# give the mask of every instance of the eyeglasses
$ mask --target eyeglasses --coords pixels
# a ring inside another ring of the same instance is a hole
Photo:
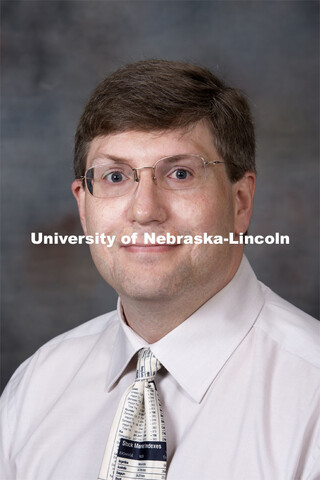
[[[119,197],[125,195],[133,190],[135,183],[140,181],[141,169],[152,169],[153,180],[158,187],[168,190],[174,190],[197,189],[201,187],[206,177],[206,166],[226,163],[221,161],[206,162],[201,155],[186,154],[161,158],[151,167],[143,167],[133,168],[129,165],[118,161],[110,160],[100,165],[93,166],[86,171],[84,176],[79,177],[85,181],[89,193],[95,197],[100,198],[106,198]]]

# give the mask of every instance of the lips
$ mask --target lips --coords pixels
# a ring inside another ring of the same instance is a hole
[[[180,245],[174,244],[176,245],[162,244],[155,244],[149,245],[137,243],[138,244],[133,244],[123,245],[121,246],[126,252],[131,253],[152,254],[158,254],[162,253],[169,252],[178,247],[182,245]]]
[[[176,244],[172,244],[154,243],[150,244],[138,243],[132,243],[128,244],[125,245],[123,244],[122,243],[121,247],[130,247],[135,246],[140,248],[157,247],[167,246],[171,246],[173,247],[178,245]]]

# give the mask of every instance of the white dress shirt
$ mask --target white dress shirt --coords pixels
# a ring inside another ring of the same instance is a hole
[[[168,461],[167,480],[319,480],[320,476],[320,380],[319,329],[318,322],[283,300],[257,280],[245,256],[233,280],[179,326],[150,347],[164,367],[157,373],[156,382],[164,412],[167,435]],[[148,344],[130,329],[121,318],[119,305],[118,310],[90,321],[50,341],[19,367],[2,396],[1,419],[0,480],[96,480],[113,418],[122,394],[134,380],[137,351]]]

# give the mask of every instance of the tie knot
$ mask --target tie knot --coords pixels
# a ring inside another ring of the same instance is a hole
[[[145,349],[141,349],[138,353],[138,358],[136,376],[136,380],[153,380],[155,376],[157,371],[161,368],[161,364],[151,351],[149,347]]]

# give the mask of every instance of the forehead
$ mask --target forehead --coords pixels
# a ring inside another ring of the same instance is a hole
[[[102,161],[109,156],[117,157],[135,166],[144,166],[153,165],[155,161],[162,157],[186,153],[193,154],[200,154],[206,158],[219,159],[214,144],[214,139],[211,131],[205,122],[199,122],[191,128],[183,129],[145,132],[132,130],[124,132],[98,137],[92,140],[88,153],[87,160],[87,168]]]

